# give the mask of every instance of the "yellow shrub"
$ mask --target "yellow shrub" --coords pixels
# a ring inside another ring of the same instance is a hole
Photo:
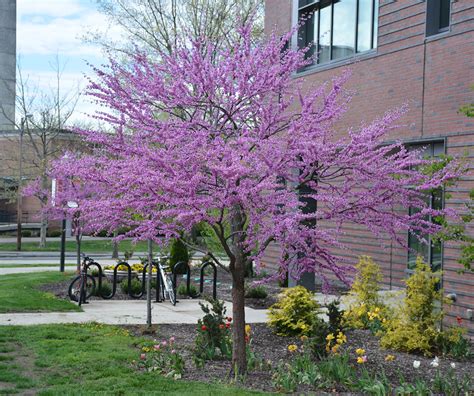
[[[440,335],[439,327],[443,316],[441,308],[442,298],[442,291],[436,290],[439,279],[438,274],[433,274],[430,267],[422,262],[421,256],[417,258],[415,272],[405,281],[406,285],[406,295],[402,303],[396,311],[394,318],[387,323],[385,334],[381,337],[381,347],[410,352],[420,352],[428,356],[431,355],[435,348]]]
[[[383,278],[378,265],[369,256],[361,256],[357,265],[356,264],[357,273],[349,294],[350,300],[350,304],[344,315],[345,322],[347,326],[355,328],[361,328],[365,329],[369,328],[375,332],[379,331],[387,319],[390,315],[390,311],[380,299],[378,292],[380,291],[380,283]]]
[[[310,334],[315,324],[320,320],[317,315],[319,314],[320,310],[318,303],[313,298],[313,294],[305,288],[301,286],[297,286],[286,290],[285,289],[283,297],[269,308],[269,325],[274,328],[277,334],[285,336],[304,335]]]

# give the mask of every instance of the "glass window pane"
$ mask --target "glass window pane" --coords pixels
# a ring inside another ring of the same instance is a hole
[[[319,58],[318,63],[324,63],[330,60],[331,31],[331,10],[332,6],[330,5],[320,9],[320,17],[319,50]]]
[[[359,0],[359,7],[358,34],[357,51],[361,52],[369,50],[372,48],[372,8],[373,0]]]
[[[432,243],[431,260],[431,267],[433,272],[439,271],[441,270],[442,262],[442,247],[441,242],[437,241],[437,242]]]
[[[333,32],[332,55],[332,59],[336,59],[346,57],[355,53],[355,27],[356,5],[356,0],[341,0],[338,2],[334,3]]]
[[[300,27],[298,38],[298,44],[299,48],[305,48],[306,46],[311,45],[310,50],[306,54],[306,58],[314,58],[316,51],[316,46],[315,39],[317,35],[317,23],[318,19],[317,10],[313,12],[309,13],[300,13],[300,18],[303,17],[307,18],[303,26]]]
[[[442,29],[449,27],[450,13],[450,0],[440,0],[439,28]]]
[[[374,8],[373,31],[373,39],[372,48],[377,48],[378,38],[378,18],[379,6],[379,2],[380,1],[376,0],[374,2]]]

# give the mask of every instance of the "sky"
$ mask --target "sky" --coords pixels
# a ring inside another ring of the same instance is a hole
[[[17,0],[17,56],[23,76],[28,78],[31,85],[37,85],[40,90],[50,91],[55,85],[56,73],[54,67],[57,58],[62,71],[61,88],[64,92],[70,90],[83,89],[86,84],[83,74],[92,75],[92,70],[88,64],[99,65],[106,63],[106,59],[99,46],[86,43],[82,39],[87,32],[100,30],[113,38],[121,35],[116,27],[110,25],[105,16],[98,12],[95,0]],[[94,105],[89,102],[86,97],[81,97],[72,120],[74,122],[90,119],[87,115],[94,112]]]

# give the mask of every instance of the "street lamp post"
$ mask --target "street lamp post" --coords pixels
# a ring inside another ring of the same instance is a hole
[[[17,250],[21,252],[21,246],[22,238],[21,234],[22,230],[22,189],[23,167],[23,139],[25,123],[27,120],[32,118],[32,114],[25,114],[25,116],[21,118],[20,138],[19,145],[19,176],[17,192]]]

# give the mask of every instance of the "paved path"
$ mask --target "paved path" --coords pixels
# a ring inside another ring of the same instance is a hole
[[[93,321],[108,324],[142,324],[146,323],[146,302],[142,300],[138,301],[108,301],[94,300],[83,306],[84,312],[64,312],[42,313],[16,313],[0,314],[0,325],[31,325],[61,323],[81,323]],[[203,316],[202,310],[200,309],[199,302],[204,300],[181,300],[173,307],[169,302],[159,303],[153,303],[152,310],[153,324],[171,324],[175,323],[194,324]],[[249,323],[263,323],[267,321],[267,310],[257,310],[249,308],[245,308],[246,320]],[[227,312],[231,314],[232,308],[231,303],[226,302]]]

